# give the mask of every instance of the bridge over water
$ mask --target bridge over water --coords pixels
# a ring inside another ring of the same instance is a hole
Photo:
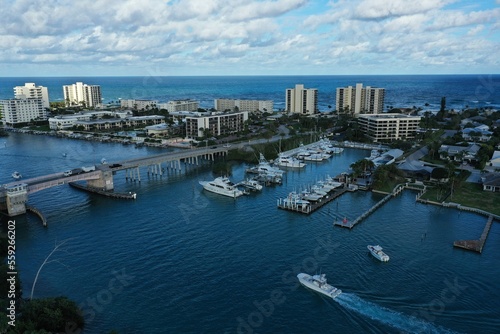
[[[126,178],[128,179],[140,181],[140,167],[147,167],[147,172],[156,175],[163,175],[164,168],[169,168],[182,171],[182,163],[188,164],[197,165],[205,161],[213,161],[218,156],[222,156],[227,154],[229,148],[223,147],[215,147],[211,148],[203,148],[186,150],[166,153],[120,161],[113,163],[98,165],[94,171],[87,172],[83,172],[73,175],[65,176],[63,172],[40,176],[34,178],[19,180],[0,186],[0,203],[5,203],[9,217],[26,213],[26,204],[28,200],[28,195],[49,188],[66,184],[77,181],[86,181],[88,186],[98,190],[112,191],[114,187],[113,175],[118,171],[125,170]]]

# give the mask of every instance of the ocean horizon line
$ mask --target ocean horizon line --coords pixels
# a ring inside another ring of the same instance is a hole
[[[115,77],[124,78],[156,77],[189,77],[193,78],[200,77],[361,77],[359,76],[368,77],[397,77],[420,76],[465,76],[500,75],[500,73],[447,73],[441,74],[237,74],[205,75],[153,75],[149,74],[139,75],[67,75],[45,76],[40,75],[32,76],[1,76],[1,78],[72,78],[76,77],[89,78],[117,78]]]

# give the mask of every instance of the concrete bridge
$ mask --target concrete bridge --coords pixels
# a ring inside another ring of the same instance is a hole
[[[112,191],[114,187],[113,175],[118,171],[125,170],[126,178],[132,180],[140,182],[140,167],[147,167],[148,174],[158,175],[162,176],[165,168],[169,168],[182,171],[182,163],[189,164],[198,165],[204,161],[211,161],[215,160],[216,156],[222,156],[227,154],[229,148],[223,147],[193,149],[166,153],[99,165],[98,165],[94,171],[86,172],[82,172],[68,176],[61,172],[37,177],[33,178],[20,180],[0,186],[0,203],[5,203],[9,217],[26,213],[26,204],[28,200],[28,195],[49,188],[66,184],[77,181],[86,181],[88,186],[97,189],[108,191]]]

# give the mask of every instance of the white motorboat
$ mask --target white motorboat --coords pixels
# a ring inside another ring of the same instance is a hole
[[[304,160],[306,161],[310,161],[319,162],[324,160],[323,154],[319,153],[313,153],[308,156],[304,156]]]
[[[311,192],[307,190],[305,190],[301,192],[302,199],[308,201],[313,201],[313,202],[321,200],[324,196],[317,193]]]
[[[243,186],[251,190],[255,190],[260,191],[264,188],[263,187],[257,180],[252,179],[248,179],[241,182],[239,183]]]
[[[374,257],[383,262],[385,262],[389,261],[389,256],[383,252],[383,248],[378,245],[368,245],[367,247],[370,252]]]
[[[334,299],[342,293],[341,290],[327,283],[326,276],[325,274],[315,275],[310,275],[303,273],[298,273],[297,277],[302,285],[310,289],[332,298]]]
[[[279,167],[292,168],[302,168],[306,166],[306,164],[302,162],[298,159],[293,157],[286,156],[281,153],[280,153],[274,163],[276,165]]]
[[[202,185],[205,190],[222,195],[235,198],[244,195],[244,192],[239,189],[226,177],[219,177],[212,181],[199,181],[199,184]]]
[[[259,163],[257,166],[247,169],[247,172],[252,173],[262,174],[262,173],[274,175],[282,176],[284,172],[278,168],[271,166],[269,162],[267,161],[262,153],[260,153]]]
[[[22,175],[18,172],[16,171],[11,174],[11,175],[14,179],[18,180],[18,179],[22,178]]]
[[[298,194],[295,192],[291,192],[287,197],[282,200],[282,203],[284,207],[289,208],[296,208],[302,210],[306,210],[311,204],[310,202],[304,199]]]

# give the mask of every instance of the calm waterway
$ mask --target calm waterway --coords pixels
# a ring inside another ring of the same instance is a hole
[[[495,333],[500,327],[500,251],[500,226],[494,222],[482,255],[452,248],[453,240],[479,237],[486,221],[485,217],[449,209],[415,203],[415,192],[407,191],[390,201],[352,230],[332,226],[335,215],[353,219],[383,197],[369,192],[348,193],[308,216],[276,209],[277,199],[329,175],[333,176],[347,169],[352,162],[369,155],[369,151],[348,149],[324,163],[309,163],[303,171],[287,171],[282,185],[264,188],[263,192],[234,200],[203,191],[198,181],[214,178],[209,168],[195,168],[181,174],[172,171],[162,178],[148,177],[143,168],[140,184],[126,181],[124,171],[115,175],[116,191],[137,191],[136,201],[115,200],[85,193],[64,185],[31,195],[28,203],[42,210],[48,221],[47,229],[32,215],[16,217],[17,257],[25,297],[29,296],[37,270],[56,243],[68,240],[52,257],[57,261],[43,267],[35,289],[35,297],[67,295],[83,308],[87,326],[84,333],[103,333],[115,328],[120,333],[476,333]],[[0,138],[1,184],[12,181],[10,175],[15,169],[27,178],[96,163],[104,157],[110,162],[159,153],[158,149],[98,143],[24,134],[12,134],[6,138]],[[330,283],[345,291],[337,300],[330,300],[299,286],[295,277],[298,272],[325,272]],[[392,260],[382,264],[370,256],[366,244],[381,244]],[[233,166],[232,180],[237,181],[244,179],[245,164]]]

